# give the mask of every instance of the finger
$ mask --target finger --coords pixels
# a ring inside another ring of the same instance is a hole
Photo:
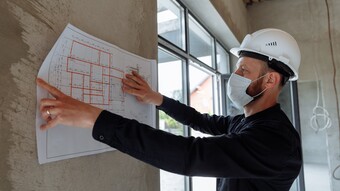
[[[132,71],[132,73],[138,80],[139,78],[139,81],[145,85],[146,84],[148,84],[144,78],[140,75],[139,74],[138,72],[134,71]]]
[[[127,74],[126,77],[127,80],[133,81],[137,84],[140,85],[143,83],[140,81],[141,80],[137,78],[137,77],[130,74]]]
[[[40,110],[41,114],[41,116],[45,121],[49,121],[51,118],[50,108],[44,108]]]
[[[132,75],[135,76],[140,79],[143,79],[141,75],[139,75],[139,73],[135,71],[132,71]]]
[[[54,107],[59,106],[61,102],[59,100],[53,99],[43,98],[45,99],[41,99],[40,102],[40,111],[44,110],[43,109],[43,108],[50,107]]]
[[[40,108],[39,106],[40,112],[42,112],[46,111],[46,109],[54,108],[55,107],[59,107],[62,103],[61,101],[52,99],[42,99],[40,102]]]
[[[48,121],[50,117],[51,118],[54,118],[52,117],[57,116],[61,114],[61,109],[56,107],[46,107],[41,110],[41,114],[44,120]]]
[[[132,70],[132,74],[128,74],[125,76],[129,79],[133,80],[140,85],[148,85],[148,84],[143,77],[138,74],[137,72],[133,71]]]
[[[49,119],[47,123],[40,126],[41,131],[42,130],[46,130],[54,127],[59,124],[60,119],[58,116],[54,118],[51,118],[50,121]]]
[[[125,79],[123,79],[122,82],[124,86],[128,86],[128,87],[137,89],[141,89],[142,86],[137,83],[133,80]]]
[[[36,82],[37,84],[38,85],[44,89],[46,89],[53,97],[58,98],[63,96],[64,94],[56,88],[53,86],[52,86],[40,78],[37,78]]]
[[[130,88],[126,86],[123,86],[123,92],[126,93],[130,94],[137,97],[141,96],[141,93],[137,90],[133,88]]]

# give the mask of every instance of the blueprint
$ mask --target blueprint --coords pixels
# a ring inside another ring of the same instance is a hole
[[[149,60],[123,50],[116,46],[92,36],[69,24],[68,24],[47,56],[42,65],[39,71],[38,76],[68,95],[76,99],[81,101],[109,111],[154,127],[155,125],[155,108],[150,105],[142,104],[138,103],[133,96],[124,94],[121,89],[121,80],[125,74],[135,71],[139,73],[150,85],[154,90],[156,87],[156,64],[155,60]],[[42,132],[39,127],[44,122],[39,111],[39,103],[42,98],[52,97],[46,91],[37,86],[36,136],[37,136],[38,159],[40,164],[55,161],[114,150],[114,149],[106,145],[96,141],[92,137],[92,129],[77,128],[60,125]]]

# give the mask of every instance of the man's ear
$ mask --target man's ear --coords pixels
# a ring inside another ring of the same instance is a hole
[[[280,84],[280,79],[281,77],[279,73],[275,72],[270,72],[267,79],[266,88],[272,88]]]

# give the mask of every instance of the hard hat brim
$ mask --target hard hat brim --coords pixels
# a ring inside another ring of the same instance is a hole
[[[253,52],[258,54],[266,56],[270,58],[273,58],[279,61],[281,60],[278,58],[273,57],[269,55],[267,55],[261,52],[250,49],[244,48],[235,47],[235,48],[230,49],[230,52],[235,56],[238,58],[240,57],[240,52],[243,51]],[[289,81],[294,81],[298,79],[298,75],[296,70],[287,63],[284,64],[289,67],[294,73],[294,76],[291,76],[289,79]]]

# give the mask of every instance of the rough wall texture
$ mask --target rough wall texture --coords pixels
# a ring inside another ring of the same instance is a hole
[[[244,37],[248,32],[249,25],[247,15],[248,17],[248,14],[244,4],[243,1],[237,0],[238,1],[232,0],[223,0],[225,1],[217,0],[210,0],[211,2],[222,17],[230,29],[239,41],[240,42],[242,41]]]
[[[36,84],[35,79],[41,63],[68,22],[93,35],[110,42],[124,49],[147,58],[156,59],[157,52],[156,0],[118,0],[114,1],[100,0],[93,1],[89,0],[10,0],[1,0],[0,5],[0,125],[0,190],[105,190],[115,190],[119,191],[132,190],[143,190],[148,191],[159,190],[159,174],[158,170],[123,154],[118,151],[61,161],[42,165],[38,165],[37,158],[35,131]]]
[[[340,98],[340,84],[339,75],[340,59],[339,55],[340,47],[340,11],[340,1],[334,0],[298,0],[286,0],[284,1],[264,1],[260,3],[254,4],[248,8],[249,20],[251,24],[251,32],[261,28],[270,27],[280,28],[292,34],[299,43],[302,55],[302,60],[299,72],[300,74],[299,82],[308,81],[320,81],[322,94],[324,95],[325,107],[329,111],[332,122],[332,127],[328,129],[325,140],[327,147],[329,173],[332,190],[337,191],[340,187],[340,181],[332,178],[333,171],[340,163],[340,151],[339,144],[340,140],[339,133],[339,115],[338,111],[339,105],[338,101]],[[309,121],[300,121],[310,132]],[[311,112],[306,109],[300,106],[300,112]],[[340,176],[340,169],[333,173],[338,177]],[[330,20],[328,20],[327,7],[328,2]],[[316,98],[316,90],[310,93]],[[333,48],[333,55],[334,61],[333,63],[331,47]],[[330,23],[330,28],[327,24]],[[313,146],[318,147],[318,145]]]

